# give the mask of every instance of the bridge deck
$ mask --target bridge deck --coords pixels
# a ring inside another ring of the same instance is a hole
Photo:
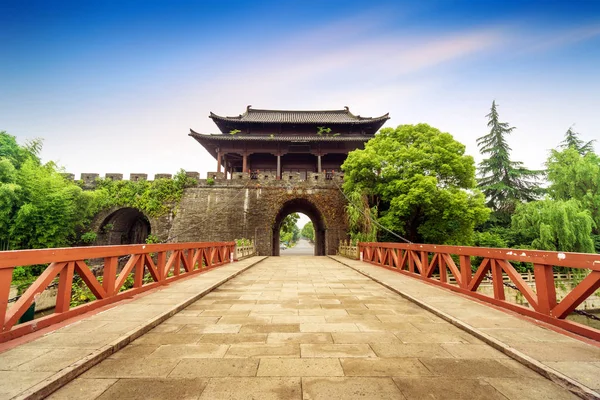
[[[319,257],[274,257],[265,260],[216,289],[89,370],[54,394],[51,398],[106,399],[112,398],[289,399],[371,399],[470,398],[503,399],[575,398],[573,394],[450,323],[331,258]],[[600,389],[600,382],[590,375],[590,368],[600,368],[600,348],[554,333],[511,315],[517,322],[500,322],[527,333],[535,344],[559,340],[566,350],[555,355],[553,362],[571,363],[569,375],[596,389]],[[439,305],[449,305],[471,323],[479,317],[489,319],[476,308],[484,306],[438,288],[428,291],[429,286],[414,279],[398,280],[395,273],[362,263],[347,261],[351,265],[393,287],[398,285]],[[176,285],[192,288],[196,279],[206,279],[220,270],[221,277],[228,266],[173,285],[169,296],[156,292],[127,305],[115,307],[113,312],[95,316],[84,322],[96,321],[97,326],[77,337],[92,338],[106,335],[107,322],[145,317],[142,310],[150,304],[175,304]],[[14,366],[10,372],[44,370],[34,361]],[[59,331],[26,345],[30,352],[52,339]],[[23,346],[0,355],[0,370],[12,352],[24,351]],[[585,373],[575,372],[577,361]],[[546,361],[540,352],[536,362]],[[493,315],[488,324],[499,323]],[[77,324],[63,329],[77,330]]]

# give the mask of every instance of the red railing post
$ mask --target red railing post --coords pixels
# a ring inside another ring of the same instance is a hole
[[[106,257],[104,260],[103,281],[102,284],[108,298],[114,295],[116,288],[115,289],[116,279],[116,274],[118,263],[118,257]]]
[[[492,274],[492,278],[493,282],[494,298],[498,300],[505,300],[505,294],[504,289],[502,269],[498,262],[494,259],[490,260]]]
[[[75,266],[75,262],[69,262],[66,267],[62,269],[59,275],[59,280],[57,297],[55,311],[57,313],[63,313],[69,310],[70,306],[72,289],[73,278]]]
[[[421,269],[421,274],[423,278],[427,278],[428,271],[429,269],[429,265],[428,252],[424,251],[421,251],[420,254],[422,270]]]
[[[3,331],[5,323],[8,306],[8,302],[10,294],[10,289],[12,278],[13,268],[5,268],[0,270],[0,331]]]
[[[471,262],[471,257],[467,255],[460,255],[460,270],[461,278],[460,287],[467,289],[469,286],[472,277]]]
[[[159,282],[163,282],[165,280],[166,276],[165,265],[166,267],[166,251],[161,251],[157,253],[157,267],[159,279]]]
[[[134,269],[134,287],[137,288],[141,287],[143,284],[144,272],[145,268],[145,256],[146,255],[142,254],[137,261],[135,266]]]
[[[173,275],[175,276],[179,276],[180,274],[180,266],[181,252],[179,251],[174,251],[172,255],[173,257],[174,255],[173,271]]]
[[[446,264],[444,259],[443,254],[439,254],[438,257],[438,264],[440,277],[440,281],[443,283],[447,283],[447,275]]]
[[[552,310],[556,305],[556,291],[555,287],[553,270],[552,265],[534,264],[534,273],[539,312],[550,315]]]

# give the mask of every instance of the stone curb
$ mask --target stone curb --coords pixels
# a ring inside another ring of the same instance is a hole
[[[600,394],[579,382],[559,372],[537,360],[513,348],[507,344],[448,314],[430,305],[425,302],[402,291],[374,277],[367,272],[352,266],[332,256],[328,257],[349,268],[369,278],[404,298],[474,336],[482,341],[557,384],[563,387],[579,397],[588,400],[600,400]]]
[[[176,305],[170,310],[163,313],[149,320],[145,321],[144,325],[135,328],[116,339],[112,342],[100,348],[95,350],[89,355],[81,359],[14,397],[10,400],[38,399],[42,399],[48,396],[80,375],[121,349],[134,340],[138,338],[166,320],[184,309],[218,287],[242,273],[267,258],[263,256],[243,268],[220,280],[201,292],[193,295],[192,297]],[[184,283],[186,279],[179,281]]]

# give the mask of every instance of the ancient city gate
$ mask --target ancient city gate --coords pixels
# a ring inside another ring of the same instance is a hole
[[[254,239],[260,255],[279,255],[279,228],[283,218],[294,212],[304,213],[311,219],[315,228],[315,255],[335,254],[339,240],[346,238],[347,229],[345,214],[346,201],[340,189],[343,181],[343,175],[340,168],[350,151],[361,148],[390,117],[386,114],[380,117],[370,118],[353,115],[348,109],[327,111],[301,111],[259,110],[248,107],[245,113],[235,117],[221,117],[213,113],[209,114],[221,132],[217,134],[202,134],[192,131],[189,135],[198,141],[217,162],[216,172],[212,172],[195,187],[186,189],[180,204],[175,205],[172,213],[157,220],[148,219],[148,226],[157,237],[171,241],[221,241],[242,238]],[[134,212],[111,215],[113,218],[129,216],[133,218]],[[98,221],[99,225],[116,223]],[[129,233],[131,228],[121,228]],[[145,221],[140,217],[138,225]]]
[[[209,186],[203,181],[198,187],[186,189],[170,230],[170,235],[177,241],[219,241],[223,238],[245,238],[254,239],[260,255],[279,255],[279,230],[282,220],[291,212],[302,212],[311,219],[315,228],[315,255],[335,254],[339,240],[346,239],[345,199],[333,182],[324,180],[325,176],[321,173],[323,181],[313,180],[304,181],[280,180],[265,178],[253,180],[246,178],[234,180],[223,180],[215,179],[213,184]]]

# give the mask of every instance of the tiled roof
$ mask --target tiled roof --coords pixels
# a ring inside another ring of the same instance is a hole
[[[305,124],[371,124],[375,122],[384,122],[390,118],[388,114],[375,118],[358,116],[351,113],[347,106],[342,110],[316,111],[269,110],[259,109],[253,109],[249,105],[245,113],[234,117],[222,117],[211,112],[210,117],[216,122],[220,121],[235,122],[262,123],[282,123]]]
[[[334,142],[365,142],[372,138],[372,136],[351,136],[347,135],[333,136],[321,135],[323,136],[313,135],[279,135],[269,136],[238,134],[234,135],[218,134],[200,134],[190,129],[190,135],[199,141],[272,141],[295,142],[319,142],[323,141]]]

